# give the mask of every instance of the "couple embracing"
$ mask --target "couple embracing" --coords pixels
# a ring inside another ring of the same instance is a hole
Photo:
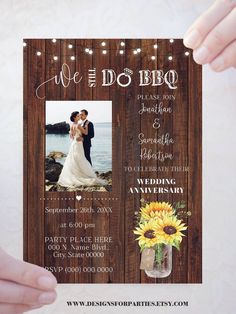
[[[59,185],[64,187],[71,188],[86,186],[106,185],[107,184],[106,180],[99,179],[93,169],[90,153],[91,145],[91,140],[94,136],[94,128],[93,123],[88,120],[88,111],[84,109],[80,111],[75,111],[71,113],[70,119],[72,123],[70,130],[70,137],[72,141],[61,173],[58,182]]]

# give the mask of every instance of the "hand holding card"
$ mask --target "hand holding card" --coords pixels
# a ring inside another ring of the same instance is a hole
[[[0,313],[8,314],[9,313],[20,313],[32,310],[32,309],[41,307],[45,304],[49,304],[55,301],[56,297],[55,288],[57,284],[56,278],[48,271],[38,266],[18,260],[9,255],[0,248]]]
[[[188,47],[194,50],[193,56],[195,61],[200,64],[205,64],[209,63],[211,67],[214,71],[222,71],[230,67],[236,67],[236,0],[226,0],[228,1],[217,0],[213,5],[196,20],[186,33],[184,40],[184,44]]]

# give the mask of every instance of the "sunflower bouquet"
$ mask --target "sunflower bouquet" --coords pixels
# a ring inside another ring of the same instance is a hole
[[[184,235],[182,232],[188,228],[177,216],[177,209],[185,207],[184,203],[180,202],[175,205],[175,208],[170,204],[166,202],[160,202],[156,201],[158,202],[144,203],[140,210],[138,214],[138,222],[134,231],[133,229],[134,234],[138,235],[137,239],[142,253],[145,250],[153,250],[153,257],[155,265],[161,266],[166,257],[167,252],[167,248],[176,247],[179,251],[180,247],[180,244]]]

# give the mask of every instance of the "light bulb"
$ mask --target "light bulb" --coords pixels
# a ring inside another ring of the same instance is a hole
[[[137,48],[137,52],[140,53],[141,52],[141,48]]]
[[[134,50],[133,53],[136,54],[138,53],[137,50]]]
[[[190,53],[187,51],[185,52],[185,56],[189,56]]]
[[[105,54],[108,52],[105,50],[103,50],[102,53]]]
[[[68,44],[68,48],[71,49],[73,48],[73,45],[72,44]]]
[[[154,49],[156,49],[158,48],[158,44],[154,44],[153,48],[154,46]]]
[[[90,55],[94,53],[93,52],[90,48],[89,53]]]
[[[23,47],[26,47],[27,45],[27,43],[25,42],[23,42]]]
[[[151,59],[154,60],[157,58],[155,56],[151,56]]]
[[[38,55],[36,56],[41,56],[41,52],[39,51],[38,50],[36,54]]]
[[[121,46],[125,46],[125,42],[122,41],[120,44]]]
[[[169,42],[172,43],[174,42],[174,39],[170,39]]]
[[[168,60],[170,61],[174,59],[173,58],[172,56],[168,56]]]
[[[89,53],[90,49],[89,48],[85,48],[85,52],[88,53]]]
[[[101,44],[102,46],[106,46],[106,42],[102,42]]]
[[[57,41],[54,37],[54,39],[52,39],[52,42],[55,43]]]
[[[58,60],[58,56],[54,56],[53,58],[56,62]]]
[[[120,50],[119,52],[120,54],[124,54],[124,50]]]
[[[71,56],[70,58],[73,62],[75,60],[75,56]]]

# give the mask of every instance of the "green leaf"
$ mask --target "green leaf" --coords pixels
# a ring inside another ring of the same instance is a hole
[[[173,244],[174,248],[175,246],[178,251],[180,250],[180,242],[174,241]]]
[[[164,244],[160,243],[162,244],[157,244],[155,252],[155,259],[158,265],[160,265],[162,261],[163,257],[163,250]]]
[[[140,246],[140,251],[142,252],[145,248],[145,244],[144,244]]]

